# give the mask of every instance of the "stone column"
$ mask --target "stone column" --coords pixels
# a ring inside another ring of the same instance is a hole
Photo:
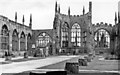
[[[1,40],[2,34],[1,36],[2,25],[0,25],[0,52],[2,51],[1,46]],[[0,54],[0,55],[1,55],[2,54]]]
[[[18,39],[18,52],[20,55],[20,34],[19,32]]]
[[[68,52],[70,52],[71,42],[71,29],[69,27],[68,36]]]
[[[1,36],[2,38],[1,33],[1,29],[0,31],[0,51],[2,51],[1,48]]]
[[[28,35],[26,33],[25,42],[25,48],[27,52],[27,40],[28,42],[27,37]]]
[[[55,55],[56,55],[56,46],[55,48],[56,44],[55,46],[55,40],[53,38],[52,49],[52,54]]]
[[[52,46],[52,54],[55,55],[56,53],[56,35],[55,37],[56,33],[55,35],[55,29],[53,29],[53,33]]]
[[[110,50],[107,52],[110,53],[112,51],[114,51],[114,42],[112,36],[111,35],[113,34],[110,34]]]
[[[12,51],[12,31],[10,29],[9,34],[9,46],[8,44],[9,49],[8,47],[10,54]]]
[[[60,45],[62,49],[62,30],[61,31],[61,37],[60,35],[61,38],[60,43],[61,45]]]
[[[68,47],[70,47],[70,42],[71,32],[70,34],[71,31],[69,27],[68,32]]]
[[[59,44],[61,50],[61,24],[62,22],[60,20],[60,26],[59,33],[60,31],[59,36]]]

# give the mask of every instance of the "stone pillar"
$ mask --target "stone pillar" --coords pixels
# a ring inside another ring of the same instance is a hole
[[[70,35],[71,37],[70,31],[71,31],[69,27],[68,34],[68,47],[70,47]]]
[[[61,24],[62,22],[60,20],[60,26],[59,33],[60,31],[59,36],[59,44],[61,50]]]
[[[10,54],[12,51],[12,31],[10,29],[9,34],[9,46],[8,44],[9,49],[8,47]]]
[[[27,52],[27,41],[28,41],[27,37],[28,35],[26,33],[25,42],[25,48]]]
[[[111,35],[113,34],[110,34],[110,50],[107,52],[110,53],[112,51],[114,51],[114,41]]]
[[[19,32],[18,39],[18,52],[20,55],[20,34]]]
[[[52,54],[55,55],[56,53],[56,35],[55,37],[56,33],[55,35],[55,29],[53,29],[53,33],[52,46]]]
[[[2,51],[1,48],[1,40],[2,34],[1,36],[2,25],[0,23],[0,52]],[[2,54],[0,54],[0,55],[1,55]]]
[[[116,52],[117,48],[117,40],[118,42],[117,37],[115,37],[115,47],[114,49]]]
[[[2,51],[1,48],[1,39],[2,35],[1,34],[1,29],[0,31],[0,51]]]
[[[55,55],[56,55],[56,46],[55,48],[56,44],[55,46],[55,40],[53,38],[52,49],[52,54]]]
[[[69,27],[68,36],[68,49],[69,47],[68,51],[70,52],[71,44],[71,29]]]
[[[60,41],[61,47],[62,49],[62,28],[61,30],[61,37],[60,35],[61,39]]]

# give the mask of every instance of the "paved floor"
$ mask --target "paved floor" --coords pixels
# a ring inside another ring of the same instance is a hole
[[[77,62],[80,56],[81,58],[80,54],[79,56],[72,56],[74,55],[67,56],[63,55],[65,56],[60,56],[48,57],[44,59],[31,60],[22,62],[15,62],[10,64],[0,65],[1,70],[0,70],[1,72],[0,73],[18,73],[28,71],[38,70],[40,71],[44,70],[43,71],[47,70],[45,71],[50,70],[48,71],[53,70],[64,70],[65,64],[65,63],[69,61],[70,62]],[[119,61],[109,60],[111,61],[107,60],[103,60],[103,58],[101,57],[97,57],[91,62],[90,62],[88,66],[82,66],[78,67],[80,68],[80,71],[92,71],[90,72],[94,71],[92,72],[99,70],[114,71],[118,70],[118,66],[120,66],[120,65]]]
[[[16,57],[18,58],[12,58],[11,60],[7,61],[3,60],[5,61],[0,62],[0,65],[9,64],[16,62],[23,62],[32,60],[43,59],[47,57],[30,57],[26,58],[20,57]]]
[[[0,65],[1,71],[0,69],[1,72],[0,73],[17,73],[25,71],[32,70],[36,68],[45,66],[53,64],[67,60],[71,59],[72,58],[79,57],[77,56],[56,56],[54,57],[48,57],[44,59],[33,60],[21,62],[15,62],[10,64]]]
[[[116,60],[112,61],[114,60],[110,61],[112,60],[99,60],[99,57],[95,57],[92,61],[93,62],[88,62],[88,66],[81,66],[79,67],[81,71],[82,70],[95,70],[108,71],[117,71],[119,69],[120,71],[119,65],[120,67],[120,65],[119,61],[114,61]],[[38,68],[39,69],[64,69],[66,61],[67,62],[78,62],[79,57],[75,57],[77,58],[73,58],[69,60],[65,60],[65,61],[54,64],[51,65]],[[100,57],[100,59],[101,59],[101,58]]]

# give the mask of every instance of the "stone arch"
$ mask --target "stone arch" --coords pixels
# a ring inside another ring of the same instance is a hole
[[[64,24],[62,26],[66,25],[69,29],[70,28],[68,22],[64,22]]]
[[[110,48],[110,43],[111,41],[110,40],[111,36],[110,38],[110,33],[107,29],[103,28],[101,28],[97,29],[94,33],[94,39],[96,52],[100,52],[105,53],[103,52],[108,52],[108,51]]]
[[[27,38],[30,39],[32,38],[32,36],[29,32]]]
[[[2,33],[7,33],[9,36],[9,30],[6,24],[5,24],[2,26],[1,33],[3,35]]]
[[[52,37],[49,33],[42,31],[44,32],[40,32],[37,36],[37,40],[38,38],[38,36],[43,33],[48,34],[46,35],[50,36],[52,42]]]
[[[16,29],[14,29],[12,35],[12,51],[18,51],[19,44],[18,39],[19,41],[18,37],[18,33]]]
[[[17,37],[18,36],[18,32],[17,29],[14,29],[12,35],[14,35],[14,33],[17,33]]]
[[[111,34],[111,33],[108,29],[104,28],[98,28],[98,29],[94,31],[94,36],[96,32],[102,29],[107,31],[109,34],[110,36]]]
[[[21,38],[25,38],[25,34],[22,30],[20,37]]]
[[[52,37],[49,34],[45,32],[42,32],[37,36],[37,40],[39,40],[40,41],[40,43],[44,43],[42,42],[42,38],[44,41],[46,38],[48,38],[48,40],[50,42],[52,41]],[[40,38],[41,38],[41,39]],[[40,39],[40,40],[39,39]]]
[[[69,35],[69,26],[67,22],[63,22],[65,23],[63,24],[61,29],[62,33],[61,32],[62,39],[61,37],[62,43],[62,45],[61,43],[62,47],[63,48],[67,48],[69,43],[68,41]]]
[[[39,53],[43,53],[52,54],[52,43],[51,45],[52,41],[52,37],[46,32],[41,32],[37,37],[36,43],[36,47],[38,50],[36,51],[41,51],[42,49],[42,52],[37,52]]]
[[[81,45],[81,27],[79,23],[76,22],[72,25],[71,30],[71,42],[73,47],[80,47]]]
[[[72,29],[73,25],[77,24],[81,27],[79,28],[82,28],[81,24],[77,22],[76,22],[72,23],[72,24],[70,28]]]
[[[26,47],[25,42],[25,37],[26,37],[24,32],[22,31],[20,35],[20,49],[21,51],[25,51],[25,45]]]
[[[7,30],[9,30],[9,26],[6,24],[2,24],[1,28],[0,29],[1,31],[4,26],[5,28],[6,26]]]
[[[8,50],[9,48],[9,30],[6,24],[5,23],[2,27],[0,35],[1,35],[1,49],[4,50]]]

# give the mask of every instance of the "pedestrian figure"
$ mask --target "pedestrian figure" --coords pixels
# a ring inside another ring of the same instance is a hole
[[[9,56],[8,55],[7,51],[5,51],[5,57]]]
[[[11,60],[10,52],[9,51],[7,52],[6,50],[5,55],[5,61]]]
[[[75,51],[73,51],[73,55],[75,55]]]

